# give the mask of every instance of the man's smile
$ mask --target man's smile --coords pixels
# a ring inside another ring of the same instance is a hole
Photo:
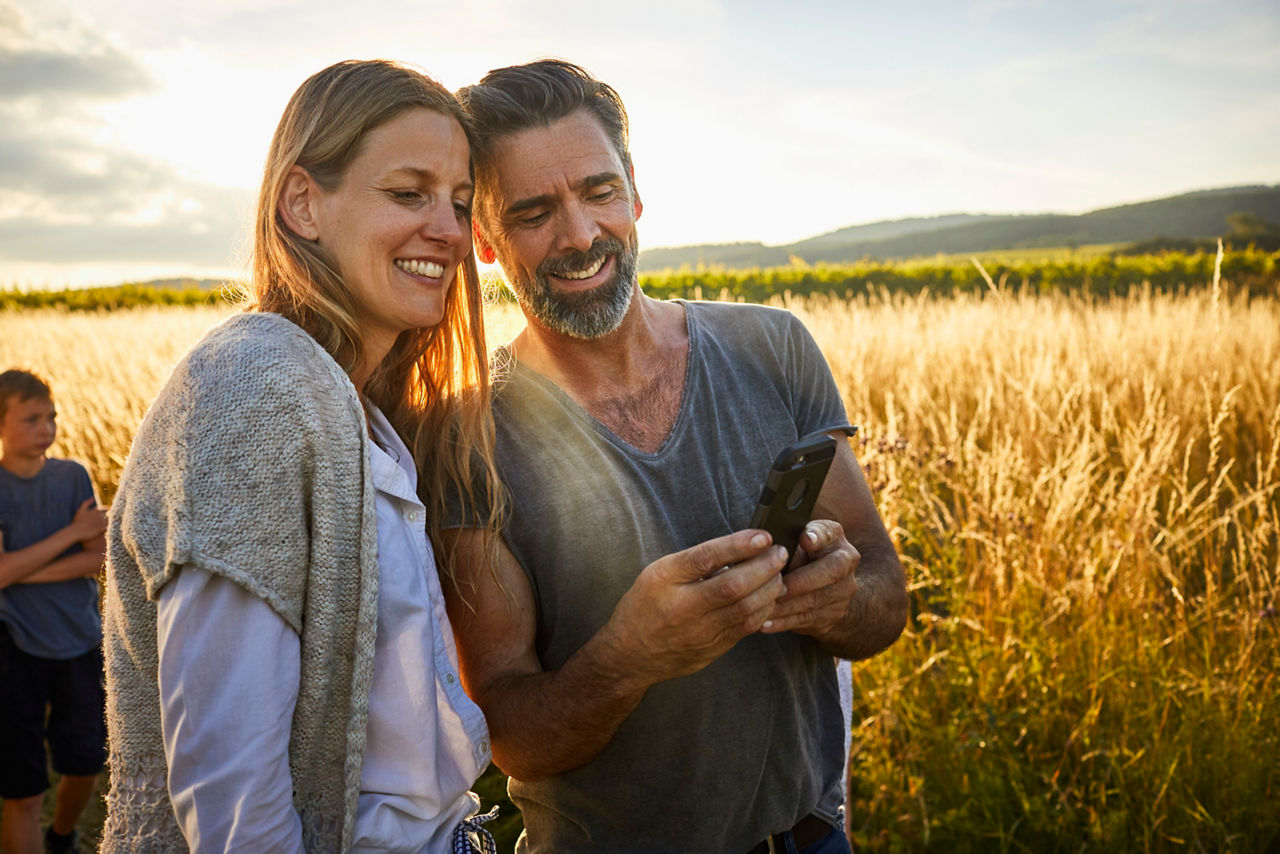
[[[559,277],[564,278],[579,280],[590,278],[598,273],[605,262],[611,256],[607,256],[599,259],[594,263],[582,270],[578,271],[566,271],[558,274]]]

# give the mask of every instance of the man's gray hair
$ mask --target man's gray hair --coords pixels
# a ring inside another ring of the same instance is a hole
[[[612,87],[594,78],[583,68],[563,60],[547,59],[524,64],[492,70],[477,84],[459,89],[457,97],[472,118],[475,135],[472,154],[478,171],[486,171],[495,145],[502,137],[532,128],[547,127],[579,110],[588,110],[600,123],[621,161],[629,183],[631,167],[628,118],[620,96]]]

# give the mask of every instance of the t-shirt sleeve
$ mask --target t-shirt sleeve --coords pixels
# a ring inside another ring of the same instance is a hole
[[[75,468],[74,483],[74,499],[73,514],[85,500],[92,498],[96,499],[91,478],[86,468],[78,463],[74,463]]]
[[[84,501],[91,498],[96,499],[91,478],[86,468],[78,462],[68,461],[70,463],[69,472],[70,488],[67,493],[71,496],[70,506],[65,522],[69,524]],[[65,553],[70,554],[80,552],[83,548],[80,543],[76,543]]]
[[[801,435],[842,426],[848,423],[848,415],[828,363],[811,334],[799,319],[790,314],[787,326],[786,359],[785,367],[791,394],[791,406],[796,420],[797,432]]]

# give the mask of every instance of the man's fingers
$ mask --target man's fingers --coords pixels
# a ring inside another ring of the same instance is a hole
[[[807,523],[800,539],[800,544],[811,560],[829,549],[838,546],[844,539],[843,528],[840,523],[833,520],[823,519],[814,519]]]
[[[785,548],[773,546],[757,556],[730,566],[695,587],[710,609],[718,609],[747,602],[746,608],[751,609],[755,607],[751,602],[767,600],[772,602],[786,590],[779,577],[786,558]]]
[[[856,573],[860,560],[860,555],[855,547],[845,541],[841,532],[840,539],[830,543],[804,567],[786,575],[787,593],[777,601],[774,612],[762,630],[766,632],[776,632],[811,626],[842,615],[858,588]]]
[[[823,554],[811,557],[807,564],[787,575],[788,598],[794,598],[816,592],[840,583],[855,574],[861,557],[856,548],[846,542],[830,548]]]
[[[715,575],[724,568],[741,563],[757,556],[769,545],[768,535],[758,531],[741,531],[704,542],[670,556],[667,571],[672,582],[685,583],[703,580]]]
[[[723,621],[724,625],[736,627],[740,634],[758,631],[775,613],[776,604],[787,590],[779,572],[766,576],[765,582],[740,599],[733,600],[715,612],[715,616]]]

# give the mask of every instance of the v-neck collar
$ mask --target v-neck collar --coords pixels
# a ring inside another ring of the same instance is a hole
[[[688,339],[683,387],[677,414],[670,429],[657,449],[651,453],[642,450],[619,436],[610,428],[594,416],[552,379],[520,362],[508,345],[500,347],[496,357],[508,360],[513,372],[523,374],[559,401],[563,407],[577,418],[589,424],[603,437],[631,457],[647,460],[658,460],[665,456],[687,428],[691,403],[695,396],[694,386],[701,373],[695,370],[695,357],[698,352],[697,343],[702,332],[693,306],[685,300],[672,300],[681,304],[684,310]]]

